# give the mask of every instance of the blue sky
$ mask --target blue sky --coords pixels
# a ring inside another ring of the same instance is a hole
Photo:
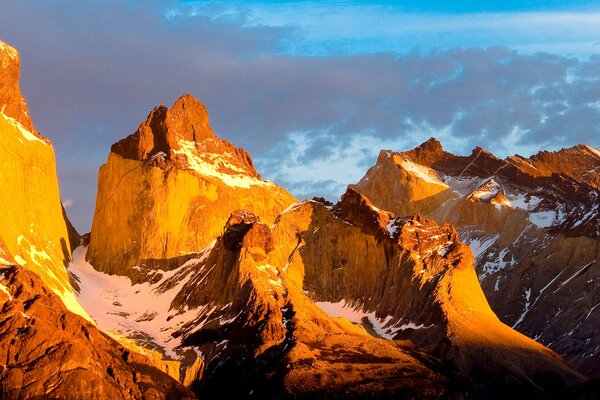
[[[589,1],[553,1],[453,2],[449,1],[373,2],[326,1],[322,2],[259,2],[83,0],[14,1],[0,0],[0,37],[20,50],[22,58],[22,87],[38,130],[53,141],[57,154],[62,197],[69,200],[68,212],[79,230],[88,231],[95,202],[97,169],[106,159],[111,143],[133,132],[152,107],[162,103],[169,105],[183,93],[192,93],[207,105],[216,133],[250,151],[262,175],[288,188],[299,198],[321,195],[335,201],[348,184],[357,181],[375,160],[381,148],[401,150],[413,147],[431,136],[437,136],[448,150],[465,155],[478,144],[503,157],[516,152],[527,156],[543,148],[553,150],[583,142],[600,148],[600,7]]]
[[[289,2],[284,1],[262,2],[254,1],[240,2],[189,1],[169,8],[166,14],[169,19],[175,21],[194,16],[207,16],[216,20],[238,23],[248,27],[264,26],[287,28],[288,34],[281,38],[279,52],[306,56],[384,52],[388,51],[404,53],[416,49],[425,50],[456,47],[489,46],[506,46],[526,52],[548,51],[579,56],[586,56],[597,51],[600,35],[600,7],[589,1],[566,2],[562,1],[505,1],[501,2],[467,1],[460,2],[448,1],[375,2],[365,1],[311,1]]]

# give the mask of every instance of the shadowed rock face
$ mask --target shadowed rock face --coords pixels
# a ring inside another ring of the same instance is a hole
[[[369,198],[375,206],[392,211],[398,215],[407,215],[418,212],[428,215],[439,223],[448,222],[455,225],[461,240],[471,246],[475,255],[475,266],[484,291],[492,307],[501,320],[558,351],[583,372],[594,375],[599,373],[600,335],[594,327],[600,322],[600,308],[595,307],[600,301],[597,268],[600,258],[600,213],[598,207],[600,195],[595,178],[600,165],[600,151],[581,145],[555,152],[541,152],[529,158],[513,156],[503,160],[480,148],[476,148],[470,156],[456,156],[444,151],[437,140],[431,139],[415,149],[401,153],[382,151],[376,165],[370,169],[362,180],[351,187]]]
[[[198,251],[206,246],[219,234],[232,211],[240,209],[251,211],[268,223],[272,223],[276,216],[295,200],[288,192],[272,183],[262,180],[254,168],[251,158],[245,151],[214,135],[204,105],[189,94],[178,99],[170,110],[163,105],[154,109],[135,133],[113,145],[108,161],[100,168],[96,209],[92,227],[88,257],[96,269],[114,274],[126,275],[137,281],[143,281],[147,274],[160,269],[167,270],[182,264],[175,259],[183,254]]]

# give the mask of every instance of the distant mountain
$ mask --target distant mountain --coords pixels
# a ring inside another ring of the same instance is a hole
[[[582,372],[596,376],[600,373],[600,331],[596,328],[600,322],[600,273],[600,226],[598,172],[600,168],[600,152],[584,144],[554,152],[541,152],[529,158],[513,156],[501,160],[478,146],[469,156],[457,156],[444,151],[437,140],[431,139],[412,150],[404,152],[381,151],[377,162],[353,188],[366,196],[377,206],[402,215],[422,213],[441,223],[448,222],[456,226],[461,240],[470,246],[475,256],[475,266],[483,289],[493,309],[502,321],[564,355],[568,361]]]

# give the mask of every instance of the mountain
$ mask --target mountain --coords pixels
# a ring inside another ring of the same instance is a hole
[[[2,217],[0,224],[0,355],[2,362],[0,370],[0,399],[52,398],[81,399],[115,398],[132,399],[194,398],[192,394],[175,380],[161,371],[165,365],[130,351],[98,330],[75,297],[71,277],[66,268],[71,259],[70,237],[60,201],[54,154],[51,143],[37,132],[28,115],[26,103],[20,94],[18,83],[19,73],[19,53],[13,48],[0,41],[0,150],[3,154],[0,163],[0,210]]]
[[[0,302],[2,306],[0,317],[0,356],[4,361],[0,376],[0,395],[3,399],[48,398],[71,398],[86,399],[109,398],[135,399],[150,398],[158,399],[165,398],[193,399],[193,395],[172,378],[162,372],[148,359],[126,349],[99,331],[96,327],[79,316],[68,311],[58,296],[48,289],[37,274],[16,264],[3,260],[0,265]]]
[[[600,294],[597,271],[600,261],[600,227],[598,173],[600,169],[600,151],[581,145],[555,152],[541,152],[529,158],[516,155],[501,160],[478,146],[469,156],[457,156],[444,151],[438,140],[431,139],[412,150],[404,152],[381,151],[376,163],[359,182],[351,187],[367,197],[378,207],[403,215],[422,213],[441,223],[448,222],[456,226],[460,239],[470,246],[475,256],[475,265],[480,282],[492,308],[505,323],[557,351],[582,372],[594,376],[600,374],[600,333],[596,328],[600,320]]]
[[[555,353],[501,323],[490,309],[477,280],[470,249],[459,241],[456,231],[450,225],[440,226],[425,217],[397,218],[372,206],[366,198],[350,190],[336,206],[318,201],[306,201],[292,205],[270,227],[249,211],[234,211],[213,243],[191,256],[186,263],[148,282],[132,284],[128,278],[97,271],[85,259],[85,247],[78,248],[70,269],[80,282],[82,303],[104,329],[121,332],[139,346],[156,349],[183,363],[182,376],[201,398],[205,396],[263,397],[322,396],[326,393],[349,397],[372,395],[435,398],[460,393],[483,397],[496,393],[544,396],[579,383],[583,378],[568,367]]]
[[[0,198],[0,212],[3,218],[0,228],[0,239],[3,240],[8,251],[19,265],[23,266],[39,275],[47,286],[59,296],[71,311],[87,317],[86,313],[79,305],[72,291],[66,267],[71,257],[71,249],[65,221],[63,217],[60,199],[54,151],[51,143],[37,132],[29,116],[25,99],[21,95],[19,86],[20,60],[17,50],[0,41],[0,151],[2,155],[0,162],[0,190],[3,194]]]
[[[300,202],[276,184],[261,179],[248,153],[213,134],[204,105],[188,94],[178,99],[172,107],[157,106],[133,134],[114,144],[105,165],[100,168],[96,209],[91,234],[80,236],[71,225],[60,203],[52,145],[34,129],[18,87],[18,53],[4,44],[0,47],[2,65],[0,145],[6,154],[0,166],[0,186],[8,194],[0,204],[4,218],[0,226],[0,398],[154,399],[231,398],[552,398],[595,390],[555,352],[505,325],[492,311],[479,283],[472,250],[460,240],[464,230],[414,212],[421,203],[433,216],[447,202],[462,201],[433,169],[417,162],[443,163],[457,169],[483,175],[499,161],[479,148],[466,163],[443,151],[437,142],[428,143],[436,151],[416,151],[400,186],[392,180],[387,184],[411,191],[396,197],[412,207],[410,212],[396,212],[393,201],[380,208],[357,189],[349,188],[336,205],[319,198]],[[584,171],[591,159],[580,158],[567,173],[520,174],[519,181],[542,188],[549,201],[536,203],[540,208],[514,215],[537,221],[562,200],[567,217],[593,209],[594,174]],[[503,189],[500,180],[486,180],[468,194],[465,201],[499,209],[513,206],[513,193]],[[593,213],[579,224],[558,222],[558,213],[553,225],[538,236],[594,240]],[[540,158],[539,169],[568,164],[547,155]],[[382,167],[380,172],[394,178],[397,169]],[[564,285],[585,274],[587,270],[574,274]]]
[[[128,276],[138,281],[144,281],[147,275],[181,265],[188,253],[205,247],[219,234],[231,211],[241,209],[252,211],[271,224],[280,211],[296,201],[287,191],[270,182],[262,180],[256,171],[249,155],[243,150],[216,136],[210,126],[205,106],[189,94],[178,99],[170,110],[163,104],[152,110],[146,121],[142,122],[136,132],[113,145],[107,161],[100,169],[97,200],[87,256],[95,268],[108,273]]]
[[[489,307],[475,274],[472,254],[451,225],[440,225],[422,216],[397,218],[393,213],[376,208],[358,192],[350,189],[335,206],[320,199],[298,202],[282,188],[261,179],[247,153],[214,135],[204,106],[188,94],[177,100],[171,109],[159,105],[134,134],[114,144],[106,164],[100,169],[98,198],[89,246],[76,248],[69,270],[79,286],[79,300],[101,328],[128,346],[158,353],[173,367],[170,373],[191,388],[199,397],[230,396],[234,397],[393,396],[428,398],[465,394],[483,397],[496,393],[521,393],[539,397],[579,384],[584,378],[565,364],[557,354],[501,323]]]

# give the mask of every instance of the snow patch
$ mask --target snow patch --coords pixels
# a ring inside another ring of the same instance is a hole
[[[398,231],[399,231],[400,227],[396,224],[396,220],[395,219],[391,219],[386,226],[386,230],[388,235],[388,237],[393,239]]]
[[[531,222],[540,228],[547,228],[551,226],[557,217],[557,212],[549,210],[547,211],[541,211],[529,214],[529,218],[530,222]]]
[[[410,172],[419,178],[429,183],[445,187],[449,186],[438,178],[437,173],[430,168],[412,162],[406,159],[401,159],[399,165],[404,169],[409,172]]]
[[[506,196],[509,200],[513,208],[518,208],[527,211],[531,211],[536,208],[543,199],[540,197],[528,194],[529,193],[518,193],[516,194],[506,194]]]
[[[390,340],[393,338],[395,332],[392,332],[391,327],[387,327],[392,317],[388,316],[383,319],[376,317],[374,312],[368,312],[364,311],[359,308],[352,307],[346,300],[334,303],[332,302],[314,302],[318,307],[331,317],[337,318],[342,317],[355,324],[359,325],[363,325],[363,319],[365,318],[369,321],[377,335]]]
[[[478,258],[482,254],[497,241],[501,234],[497,234],[486,239],[480,238],[475,238],[465,242],[471,249],[475,258]]]
[[[28,130],[16,119],[6,115],[4,112],[6,105],[4,105],[0,111],[0,115],[11,125],[19,131],[26,140],[31,141],[37,141],[47,146],[47,143],[42,140]]]
[[[524,310],[523,312],[519,318],[514,324],[512,327],[513,329],[519,325],[524,319],[527,314],[530,310],[530,306],[531,288],[526,288],[525,291],[525,305]]]
[[[191,141],[179,140],[180,149],[172,151],[176,155],[182,155],[187,159],[188,167],[201,175],[216,177],[222,181],[228,186],[233,187],[249,188],[255,185],[268,186],[273,186],[273,182],[264,181],[250,176],[244,175],[241,169],[219,158],[220,156],[209,154],[203,156],[211,159],[209,163],[199,156],[195,142]],[[216,164],[229,169],[240,172],[238,174],[232,174],[219,172],[216,167]]]
[[[176,270],[162,271],[163,278],[155,284],[145,283],[132,285],[128,277],[106,274],[95,270],[85,259],[87,248],[80,246],[73,251],[73,259],[68,268],[77,278],[80,289],[78,299],[84,308],[93,318],[101,330],[116,338],[123,336],[133,341],[157,346],[163,350],[167,356],[176,358],[175,348],[180,344],[182,338],[173,338],[172,333],[188,322],[210,314],[216,310],[216,306],[207,305],[191,310],[187,309],[179,311],[170,308],[172,301],[197,270],[188,267],[199,264],[208,257],[210,247],[203,250],[197,258],[190,260]],[[165,291],[158,290],[162,283],[188,269],[189,273],[181,275],[175,286]],[[207,320],[197,324],[196,329],[200,329]]]

